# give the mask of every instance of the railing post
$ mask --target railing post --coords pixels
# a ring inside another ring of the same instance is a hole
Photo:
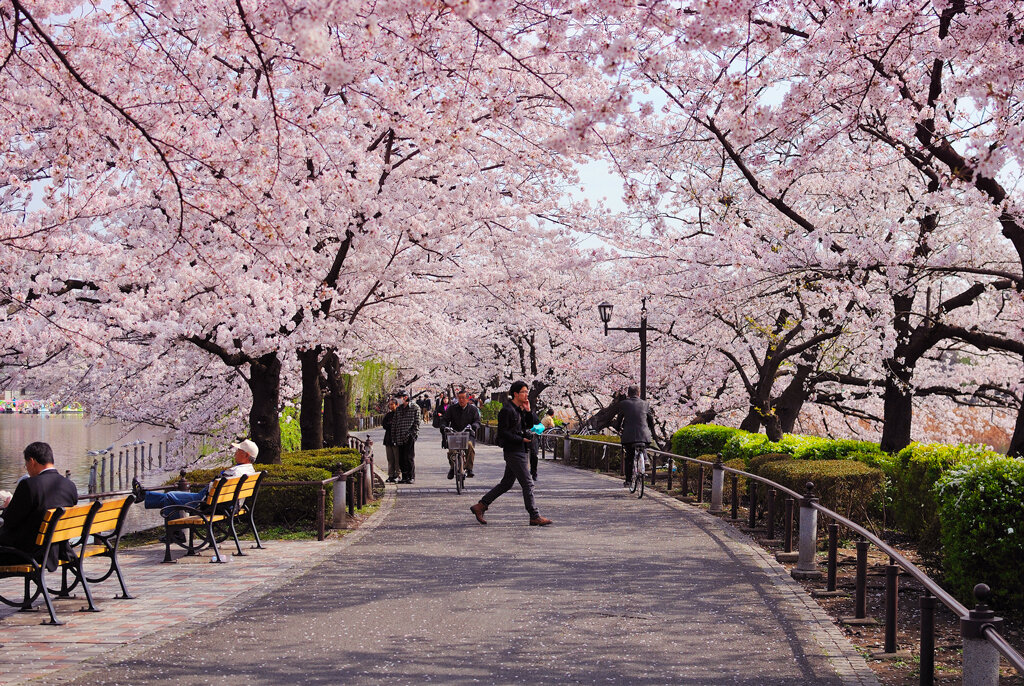
[[[724,473],[721,453],[717,455],[712,468],[712,478],[711,501],[709,512],[713,514],[717,514],[722,512],[723,491],[724,483]]]
[[[348,516],[354,516],[355,511],[354,496],[354,488],[353,479],[350,477],[346,477],[345,481],[346,487],[346,501],[348,508]]]
[[[920,686],[932,686],[934,682],[934,657],[935,639],[934,616],[938,599],[926,590],[920,599],[921,619],[920,662]]]
[[[991,596],[991,589],[985,584],[977,584],[974,589],[974,595],[978,602],[975,608],[969,611],[968,617],[961,619],[961,632],[963,639],[963,654],[962,677],[964,686],[997,686],[999,681],[999,668],[1000,656],[998,650],[986,640],[984,632],[986,627],[993,626],[998,630],[1003,621],[988,607],[987,602]]]
[[[739,499],[738,492],[738,475],[733,472],[730,476],[732,493],[731,494],[731,519],[734,521],[738,519],[738,503]]]
[[[757,484],[758,483],[751,479],[748,482],[748,528],[752,529],[756,526],[757,516]]]
[[[784,541],[785,548],[785,552],[792,553],[793,544],[792,540],[793,536],[794,508],[795,502],[792,497],[787,497],[786,501]]]
[[[657,475],[658,456],[655,454],[650,456],[651,458],[651,484],[654,485],[656,481]]]
[[[817,579],[821,577],[821,573],[816,563],[817,527],[817,510],[813,505],[819,501],[814,493],[812,481],[805,484],[806,491],[800,502],[799,550],[797,564],[791,572],[792,577],[798,579]]]
[[[667,459],[667,491],[671,493],[673,486],[673,474],[675,466],[675,459],[670,455]]]
[[[94,458],[89,472],[88,487],[88,493],[93,494],[97,492],[97,471],[98,461]]]
[[[323,541],[325,537],[325,520],[326,494],[324,486],[321,484],[319,491],[318,498],[317,525],[317,541]]]
[[[346,514],[347,501],[346,492],[346,485],[347,479],[343,477],[333,481],[332,514],[332,524],[333,528],[345,528],[347,523]]]
[[[163,470],[163,448],[164,444],[161,440],[158,444],[158,467]]]
[[[766,514],[767,522],[767,528],[766,535],[769,540],[775,540],[776,498],[776,489],[769,486],[767,496],[767,510]]]
[[[565,437],[563,440],[563,453],[562,457],[565,464],[570,464],[571,446],[571,442],[569,437]]]
[[[178,490],[184,491],[188,488],[188,483],[185,478],[187,473],[185,469],[181,468],[179,472],[179,480],[177,486]]]
[[[827,584],[826,591],[831,592],[836,592],[837,570],[838,523],[828,523],[828,556],[827,579]]]
[[[685,458],[682,462],[681,487],[681,492],[684,497],[688,496],[689,492],[688,477],[688,468],[689,462]]]
[[[855,619],[866,619],[866,588],[867,566],[867,555],[869,542],[865,540],[858,540],[856,544],[857,555],[856,568],[855,603]]]
[[[705,466],[703,463],[699,465],[696,492],[696,503],[703,503],[704,493],[705,470]]]
[[[888,654],[895,654],[898,648],[897,643],[898,593],[898,581],[899,567],[895,564],[895,560],[890,557],[886,570],[886,619],[884,645],[884,652]]]

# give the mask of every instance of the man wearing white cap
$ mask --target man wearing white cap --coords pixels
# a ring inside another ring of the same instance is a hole
[[[137,500],[143,501],[146,509],[158,509],[172,505],[186,505],[202,501],[206,496],[211,485],[207,485],[200,493],[185,491],[170,491],[166,492],[145,490],[137,479],[133,479],[132,488]],[[254,474],[253,462],[258,454],[258,448],[253,441],[247,439],[237,443],[230,444],[235,450],[234,458],[235,464],[221,472],[219,476],[229,478]]]

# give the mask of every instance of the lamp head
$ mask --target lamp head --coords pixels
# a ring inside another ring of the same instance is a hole
[[[599,315],[602,322],[606,325],[610,322],[614,306],[606,301],[598,305]]]

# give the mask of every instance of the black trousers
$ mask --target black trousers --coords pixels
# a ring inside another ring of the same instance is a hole
[[[646,446],[646,444],[640,443],[628,443],[623,445],[623,463],[625,474],[625,479],[628,481],[633,479],[634,464],[637,447],[642,445]]]
[[[516,453],[504,452],[505,470],[500,482],[481,498],[481,502],[488,506],[495,500],[510,489],[517,480],[522,488],[525,509],[533,519],[540,516],[535,504],[534,497],[534,485],[529,470],[529,456],[526,452]]]
[[[533,441],[531,442],[529,452],[530,472],[533,479],[537,480],[537,472],[539,453],[538,443],[539,439],[538,437],[534,437]]]
[[[396,446],[398,453],[399,466],[403,480],[410,480],[415,478],[415,441],[409,441],[406,445]]]

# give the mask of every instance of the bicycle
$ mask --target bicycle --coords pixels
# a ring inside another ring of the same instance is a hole
[[[647,457],[647,443],[634,443],[634,453],[633,476],[629,483],[629,487],[630,493],[636,493],[638,499],[642,498],[644,494],[646,473]]]
[[[472,430],[458,431],[454,431],[446,429],[445,433],[448,450],[454,453],[453,458],[453,465],[455,485],[457,494],[460,494],[465,487],[466,470],[465,465],[466,452],[468,447],[469,441],[473,435]]]

